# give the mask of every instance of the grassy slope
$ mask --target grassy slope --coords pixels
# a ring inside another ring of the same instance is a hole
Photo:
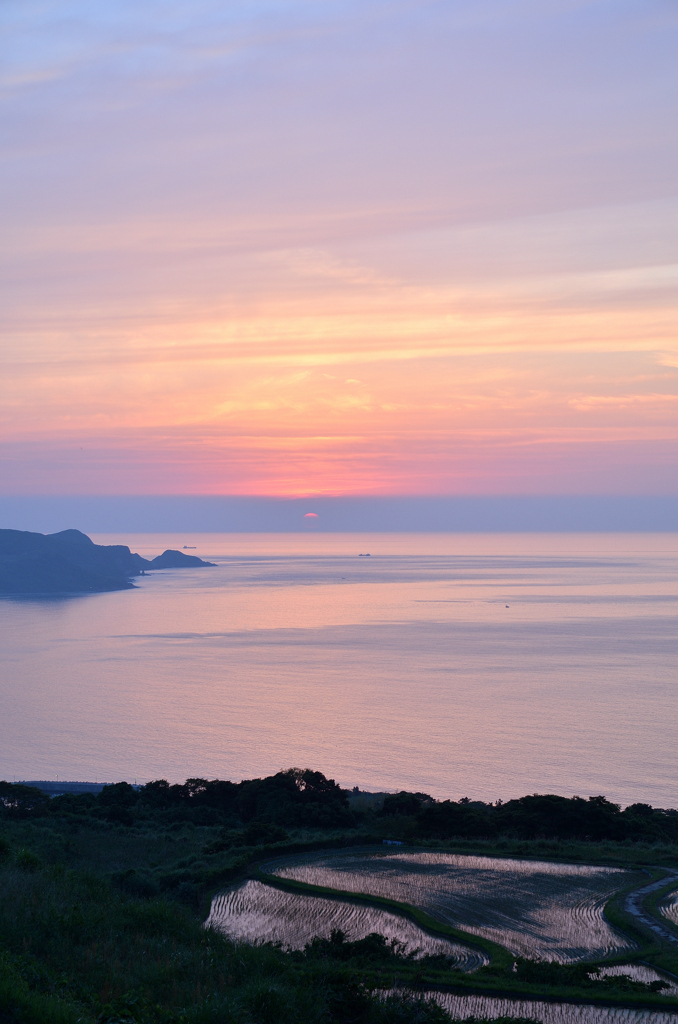
[[[299,833],[288,843],[262,849],[238,848],[211,856],[204,852],[219,830],[192,826],[156,831],[104,825],[96,828],[44,820],[36,823],[8,822],[2,828],[11,848],[0,861],[0,978],[0,1021],[32,1022],[145,1021],[160,1024],[202,1022],[293,1022],[445,1020],[434,1007],[381,1006],[361,993],[359,982],[385,987],[399,981],[414,986],[469,989],[537,996],[593,999],[592,991],[520,984],[507,973],[507,953],[492,943],[494,964],[469,978],[457,972],[423,972],[414,964],[379,966],[304,961],[274,949],[236,946],[200,927],[211,893],[226,882],[246,874],[256,860],[302,849],[348,845],[375,835]],[[455,845],[455,851],[636,866],[641,863],[678,863],[678,849],[623,844],[485,843],[467,841]],[[655,947],[643,946],[643,958],[672,971],[670,955]],[[619,995],[619,1003],[666,1006],[663,997]],[[414,908],[402,908],[429,930],[448,933],[446,929]],[[152,898],[140,898],[134,891],[146,885]],[[614,1001],[614,993],[606,990],[605,1001]],[[488,945],[471,935],[472,945]],[[464,935],[449,928],[450,938]]]
[[[652,915],[656,916],[667,929],[672,932],[678,937],[678,928],[671,919],[663,915],[659,909],[659,905],[664,899],[678,890],[675,880],[674,880],[647,897],[643,902],[644,909]]]
[[[643,927],[640,921],[623,911],[623,899],[629,890],[622,890],[606,904],[605,915],[612,925],[633,938],[639,944],[636,959],[678,978],[678,945],[659,944],[654,935]],[[676,889],[675,880],[651,894],[643,902],[644,909],[651,915],[655,917],[666,927],[678,935],[678,929],[659,912],[658,905],[661,900]],[[658,880],[665,874],[662,869],[653,868],[648,871],[647,882]]]
[[[203,929],[197,916],[176,902],[163,899],[144,900],[119,893],[96,874],[57,867],[19,867],[11,863],[0,870],[0,936],[6,951],[0,960],[0,1019],[33,1024],[141,1021],[157,1024],[246,1024],[310,1024],[334,1021],[415,1022],[447,1019],[436,1010],[401,1005],[381,1006],[362,992],[350,968],[333,964],[296,962],[277,948],[234,945],[219,935]]]

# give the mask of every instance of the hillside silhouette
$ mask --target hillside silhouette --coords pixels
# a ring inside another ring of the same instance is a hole
[[[85,534],[75,529],[71,529],[48,535],[23,531],[3,529],[0,533],[0,594],[8,596],[65,594],[107,592],[134,588],[132,578],[148,570],[191,567],[206,567],[214,564],[170,548],[152,560],[147,560],[124,545],[97,545]]]

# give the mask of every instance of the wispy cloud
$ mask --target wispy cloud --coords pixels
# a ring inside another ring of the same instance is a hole
[[[326,2],[295,0],[109,2],[8,0],[0,15],[0,28],[10,57],[0,82],[0,108],[6,142],[3,160],[3,371],[0,383],[5,488],[283,493],[607,490],[675,488],[675,403],[678,392],[676,139],[674,106],[678,17],[669,2],[495,0]]]

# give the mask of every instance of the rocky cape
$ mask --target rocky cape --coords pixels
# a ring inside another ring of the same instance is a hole
[[[147,560],[123,545],[96,545],[89,537],[74,528],[50,535],[5,529],[0,531],[0,595],[47,595],[106,592],[133,588],[132,578],[149,570],[191,567],[207,567],[215,564],[181,552],[168,549],[152,560]]]

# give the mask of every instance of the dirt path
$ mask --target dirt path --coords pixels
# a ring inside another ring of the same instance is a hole
[[[665,926],[656,918],[650,915],[642,906],[643,901],[647,896],[673,882],[678,886],[678,874],[670,873],[660,879],[635,890],[627,896],[624,902],[624,909],[639,921],[643,926],[651,931],[659,940],[673,944],[678,945],[678,935],[669,928]]]

